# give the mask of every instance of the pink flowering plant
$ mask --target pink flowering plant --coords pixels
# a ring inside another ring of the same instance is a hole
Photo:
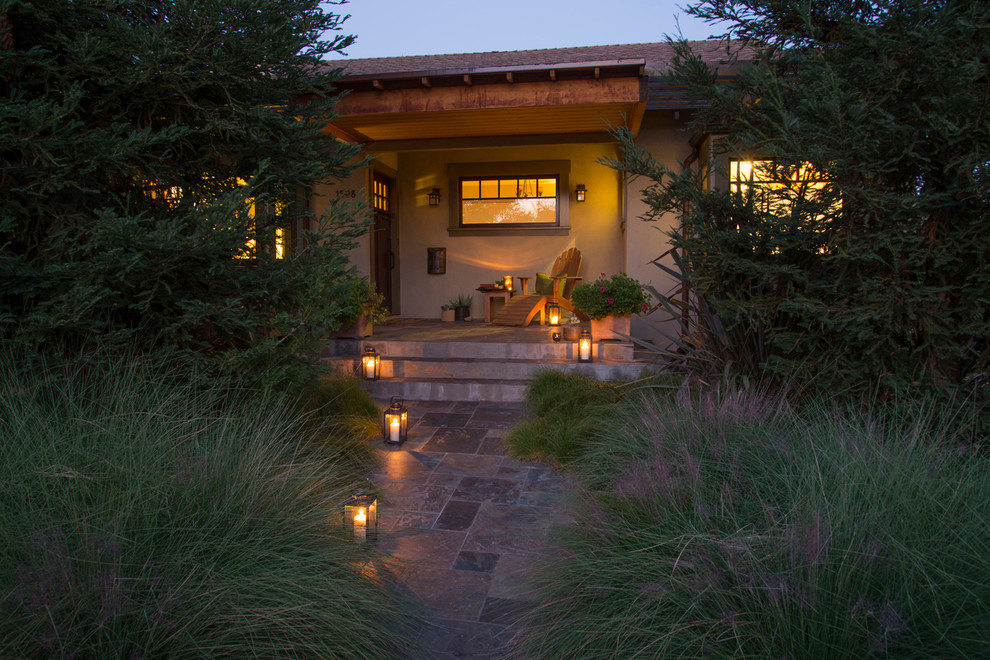
[[[648,297],[641,284],[621,271],[607,280],[605,272],[596,281],[575,286],[571,296],[571,301],[576,309],[592,319],[597,320],[610,316],[629,316],[634,313],[642,313],[649,310]]]

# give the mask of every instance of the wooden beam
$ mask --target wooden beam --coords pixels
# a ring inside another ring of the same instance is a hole
[[[463,80],[466,85],[471,86],[473,84],[471,75],[470,74],[466,74],[463,76]]]
[[[423,77],[421,78],[421,82],[422,86],[426,88],[430,88],[432,87],[432,83],[429,77]]]
[[[514,77],[512,72],[507,72],[506,75],[506,80],[509,84],[514,83]]]
[[[374,88],[380,91],[384,91],[384,85],[381,81],[376,79],[377,80],[373,80],[372,84]]]
[[[556,70],[552,68],[549,72],[551,82],[552,81],[556,81]]]
[[[604,78],[597,82],[586,80],[561,80],[554,82],[525,83],[466,86],[437,86],[429,89],[421,87],[399,90],[352,92],[339,99],[336,106],[337,116],[430,111],[434,112],[453,110],[480,110],[504,107],[523,107],[607,103],[637,103],[645,99],[646,87],[636,78]]]

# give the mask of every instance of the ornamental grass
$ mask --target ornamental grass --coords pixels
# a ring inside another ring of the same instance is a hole
[[[607,423],[575,422],[570,427],[594,429],[575,437],[564,462],[580,476],[585,488],[575,524],[559,529],[557,550],[545,554],[538,582],[542,604],[529,618],[516,655],[535,658],[911,658],[990,657],[990,636],[985,628],[990,608],[990,463],[978,440],[955,430],[973,427],[924,401],[904,401],[868,409],[824,402],[793,409],[783,397],[724,387],[676,391],[648,389],[626,392]]]
[[[299,417],[299,409],[275,394],[257,394],[238,403],[223,387],[198,392],[171,374],[127,360],[104,368],[46,366],[0,359],[0,466],[0,658],[100,658],[395,657],[408,647],[406,619],[389,581],[386,560],[373,549],[343,536],[339,512],[346,496],[361,483],[354,468],[368,466],[369,453],[354,453],[356,440],[338,415]],[[342,394],[319,394],[325,405]]]

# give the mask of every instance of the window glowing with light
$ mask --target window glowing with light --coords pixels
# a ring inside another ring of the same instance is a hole
[[[554,176],[516,177],[481,177],[460,179],[460,225],[465,226],[498,225],[558,225],[558,177]]]

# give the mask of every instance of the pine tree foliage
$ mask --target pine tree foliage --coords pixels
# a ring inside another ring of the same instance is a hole
[[[314,183],[346,175],[357,157],[355,149],[323,135],[334,102],[328,91],[336,73],[321,64],[321,57],[348,45],[353,38],[340,34],[343,17],[315,0],[0,0],[0,201],[0,328],[4,341],[77,350],[95,344],[169,348],[190,356],[215,356],[232,365],[276,363],[299,351],[317,330],[340,322],[331,291],[349,267],[342,254],[362,225],[354,210],[335,204],[321,217],[307,217],[306,198]],[[276,258],[275,245],[296,243],[285,258]],[[293,227],[308,227],[309,235],[292,234]]]
[[[986,385],[990,341],[990,4],[931,0],[813,0],[795,3],[770,0],[708,0],[690,9],[696,16],[729,22],[728,44],[753,46],[756,55],[748,63],[728,56],[740,70],[731,80],[721,79],[681,41],[670,79],[687,87],[702,106],[693,116],[694,130],[712,135],[712,149],[690,167],[654,161],[625,134],[625,160],[612,165],[653,180],[643,194],[653,216],[669,211],[683,216],[683,230],[671,238],[683,254],[690,280],[728,327],[745,335],[766,336],[770,349],[760,369],[793,382],[814,383],[830,389],[871,392],[933,387],[944,393]],[[730,159],[767,161],[765,175],[773,185],[733,190],[726,184]]]

